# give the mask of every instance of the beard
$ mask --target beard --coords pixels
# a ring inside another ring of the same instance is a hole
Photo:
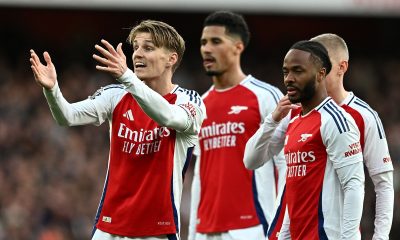
[[[310,100],[314,97],[316,89],[315,82],[316,84],[316,80],[315,79],[313,80],[309,80],[305,86],[301,89],[297,88],[298,92],[299,92],[299,96],[297,98],[296,96],[292,97],[289,96],[289,99],[291,103],[297,103],[306,102]]]
[[[222,75],[222,72],[209,70],[206,70],[206,75],[211,77],[215,76],[219,76]]]

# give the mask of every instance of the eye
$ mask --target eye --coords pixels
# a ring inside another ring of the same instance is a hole
[[[215,44],[220,44],[222,42],[221,39],[215,38],[216,39],[212,39],[212,43]]]

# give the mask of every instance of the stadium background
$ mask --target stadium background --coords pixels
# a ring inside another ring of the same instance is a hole
[[[61,1],[36,1],[9,1],[0,0],[0,239],[23,240],[78,240],[89,239],[94,217],[102,190],[107,164],[109,144],[107,123],[99,127],[89,126],[66,128],[57,126],[53,120],[40,88],[35,84],[29,62],[29,49],[33,48],[38,52],[49,51],[56,66],[60,85],[65,97],[71,102],[81,100],[92,94],[98,88],[115,82],[111,77],[96,71],[92,55],[95,51],[94,45],[104,38],[115,44],[125,41],[131,26],[143,19],[154,19],[164,21],[175,27],[185,39],[187,48],[183,61],[174,78],[174,82],[203,94],[209,87],[212,81],[204,74],[199,51],[199,41],[204,17],[214,9],[231,9],[243,14],[248,22],[252,37],[248,48],[242,58],[244,72],[277,86],[283,91],[281,68],[283,57],[289,47],[295,42],[325,32],[337,33],[347,41],[350,51],[350,68],[345,78],[345,86],[369,103],[380,115],[384,124],[395,169],[395,209],[391,235],[391,239],[400,239],[400,176],[398,170],[400,162],[400,109],[398,105],[400,101],[400,7],[396,0],[381,0],[382,6],[371,4],[374,8],[356,8],[374,1],[364,0],[353,0],[353,5],[341,8],[319,6],[315,8],[310,7],[313,1],[305,1],[308,5],[265,6],[246,4],[230,5],[228,0],[219,6],[202,6],[195,9],[183,1],[168,1],[180,4],[151,5],[135,7],[133,0],[125,7],[116,1],[112,7],[99,0],[97,5],[89,5],[90,1],[70,1],[77,5],[53,4]],[[374,195],[372,181],[367,177],[365,202],[361,228],[364,239],[371,239],[373,228],[374,206]],[[186,176],[182,207],[182,239],[186,240],[190,197],[190,185],[193,173],[192,164]],[[130,66],[131,48],[125,43],[124,48]]]

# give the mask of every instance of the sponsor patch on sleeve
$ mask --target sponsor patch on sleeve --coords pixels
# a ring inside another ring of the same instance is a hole
[[[189,102],[187,103],[178,105],[186,109],[187,111],[188,109],[188,111],[192,117],[195,117],[196,115],[196,110],[194,106],[195,105],[193,105]]]
[[[349,150],[344,153],[344,157],[350,157],[359,153],[362,152],[361,146],[362,145],[358,142],[351,144],[347,147],[349,147]]]

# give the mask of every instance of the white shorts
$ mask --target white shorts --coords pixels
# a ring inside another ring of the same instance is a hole
[[[232,230],[227,231],[227,232],[208,234],[196,233],[196,235],[195,240],[266,240],[266,236],[264,235],[264,231],[262,225],[258,225],[256,226],[247,228]]]
[[[167,238],[169,237],[165,235],[159,236],[145,237],[135,238],[127,237],[115,235],[104,232],[98,229],[97,228],[92,238],[92,240],[170,240],[174,239],[179,240],[179,239],[176,235],[175,238]]]

